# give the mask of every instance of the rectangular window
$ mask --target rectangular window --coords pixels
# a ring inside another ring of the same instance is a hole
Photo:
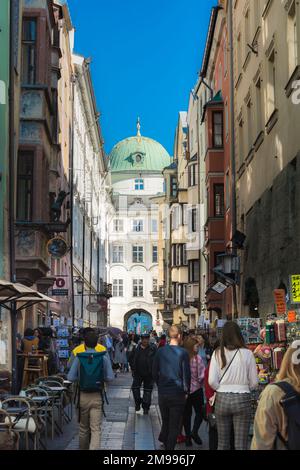
[[[176,247],[177,245],[175,244],[173,245],[172,246],[172,267],[175,267],[176,265]]]
[[[214,264],[213,268],[215,268],[220,264],[220,260],[218,258],[219,256],[224,254],[224,252],[214,252]],[[214,277],[215,282],[219,281],[218,280],[218,276],[215,272]]]
[[[182,263],[185,267],[186,266],[188,265],[187,256],[187,245],[185,244],[181,246],[183,246],[183,256]]]
[[[23,83],[28,84],[35,84],[36,80],[36,52],[37,30],[37,20],[30,18],[23,18],[22,44],[22,74],[21,78]]]
[[[170,190],[171,194],[171,197],[177,197],[177,181],[176,177],[171,177],[171,186]]]
[[[192,217],[192,219],[191,228],[193,233],[197,232],[197,209],[192,209],[191,213]]]
[[[228,140],[229,132],[229,116],[228,103],[226,100],[225,109],[225,129],[226,137],[226,141]]]
[[[200,270],[199,261],[197,260],[192,260],[194,261],[189,261],[189,283],[192,283],[199,282],[199,268]]]
[[[143,220],[134,220],[133,223],[133,232],[142,232],[144,231],[144,227]]]
[[[247,152],[249,152],[253,145],[253,135],[252,137],[253,129],[252,121],[253,117],[253,109],[251,99],[250,99],[247,104],[247,116],[248,134],[248,147]]]
[[[141,178],[137,178],[139,179],[135,179],[135,190],[144,190],[144,180]]]
[[[172,286],[172,301],[175,306],[176,304],[176,283],[173,283]]]
[[[237,46],[236,50],[237,58],[237,62],[238,78],[242,72],[242,48],[241,33],[239,33],[237,39]]]
[[[178,205],[174,205],[172,211],[172,229],[175,230],[179,228],[180,218],[180,206]]]
[[[224,216],[224,185],[222,184],[215,184],[214,187],[214,216],[216,217],[220,217]]]
[[[261,82],[261,78],[259,78],[255,85],[256,99],[256,114],[255,118],[257,126],[256,131],[256,138],[263,129],[262,110],[262,95]]]
[[[213,112],[213,147],[216,148],[222,148],[223,146],[223,113],[221,112]]]
[[[124,261],[124,250],[123,246],[113,246],[113,263],[123,263]]]
[[[156,219],[152,219],[151,222],[152,233],[157,233],[158,231],[158,220]]]
[[[158,248],[157,246],[153,246],[152,249],[152,261],[153,263],[157,263],[158,261]]]
[[[120,279],[116,279],[114,280],[113,281],[113,297],[123,297],[124,295],[124,281]]]
[[[296,3],[297,2],[293,1],[290,7],[288,14],[288,22],[287,35],[288,49],[287,47],[289,58],[289,77],[291,76],[295,69],[298,64],[298,55],[297,26],[296,7]]]
[[[178,244],[176,246],[176,266],[180,266],[181,264],[181,246],[182,245]]]
[[[226,175],[226,209],[227,211],[230,207],[231,202],[230,199],[231,190],[230,185],[230,181],[229,172],[227,172]]]
[[[123,232],[124,230],[124,221],[120,219],[115,219],[114,222],[114,232]]]
[[[32,221],[33,191],[33,152],[21,151],[18,156],[17,183],[17,220],[22,221]]]
[[[267,86],[268,90],[268,104],[269,106],[268,111],[269,117],[268,115],[269,119],[276,107],[276,71],[275,56],[275,52],[274,49],[270,56],[268,62],[268,82]]]
[[[246,13],[245,18],[245,60],[250,50],[247,44],[250,44],[251,41],[250,36],[250,16],[249,9]]]
[[[143,263],[144,261],[144,250],[143,246],[133,246],[132,251],[132,257],[133,263]]]
[[[244,161],[244,125],[243,120],[242,118],[239,122],[238,136],[239,138],[239,162],[241,166]]]
[[[152,290],[156,292],[158,291],[158,280],[157,278],[153,278],[152,285]]]
[[[143,297],[143,279],[133,279],[133,297]]]
[[[197,183],[197,173],[196,168],[197,170],[197,165],[195,164],[188,166],[188,183],[189,187],[195,186]]]

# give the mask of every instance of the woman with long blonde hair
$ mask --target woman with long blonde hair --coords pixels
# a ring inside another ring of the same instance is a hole
[[[286,383],[292,386],[295,392],[295,395],[300,394],[300,343],[295,341],[284,356],[281,367],[276,379],[275,383],[267,386],[261,395],[256,413],[254,425],[254,434],[251,447],[252,450],[286,450],[289,439],[288,432],[288,422],[286,414],[281,403],[286,394],[284,390],[280,388],[279,383]],[[300,405],[300,395],[299,396],[299,407]]]

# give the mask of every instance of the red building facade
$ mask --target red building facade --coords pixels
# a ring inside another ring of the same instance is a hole
[[[207,220],[205,229],[206,235],[206,247],[208,259],[208,289],[206,294],[208,310],[216,312],[220,318],[229,318],[233,315],[232,292],[230,286],[220,295],[211,288],[220,280],[214,270],[218,263],[218,255],[231,252],[232,243],[231,194],[230,139],[230,90],[228,36],[226,14],[222,7],[213,8],[201,76],[210,83],[212,99],[205,106],[204,122],[206,129],[206,156],[205,160],[206,174],[207,204]]]

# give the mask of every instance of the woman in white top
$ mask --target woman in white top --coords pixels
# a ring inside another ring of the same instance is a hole
[[[234,431],[235,450],[248,450],[249,433],[251,420],[251,391],[256,389],[258,385],[258,377],[255,359],[253,354],[246,346],[239,326],[234,322],[227,322],[223,329],[219,348],[214,353],[211,360],[209,375],[209,385],[216,391],[215,408],[215,413],[217,421],[218,439],[218,450],[230,450],[230,439],[232,427]]]

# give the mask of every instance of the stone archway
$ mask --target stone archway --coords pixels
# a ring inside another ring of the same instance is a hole
[[[138,334],[145,333],[143,332],[148,332],[153,329],[153,319],[151,314],[145,310],[141,309],[133,309],[125,314],[124,319],[124,331],[133,331]]]

